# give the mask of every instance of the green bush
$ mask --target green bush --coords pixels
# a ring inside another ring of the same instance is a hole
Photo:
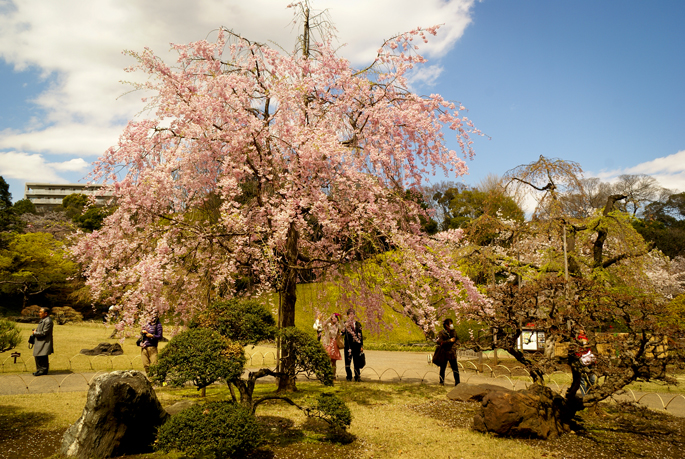
[[[233,342],[222,336],[217,331],[201,328],[196,328],[185,331],[171,339],[167,345],[159,354],[158,362],[150,367],[150,378],[157,383],[167,382],[174,386],[179,387],[189,381],[200,389],[209,385],[221,378],[231,380],[239,378],[243,371],[246,361],[243,348],[239,343]]]
[[[52,314],[54,319],[59,325],[63,325],[69,322],[83,322],[83,315],[79,312],[68,306],[64,307],[58,307],[52,308]]]
[[[284,341],[284,353],[295,355],[295,368],[297,373],[313,374],[325,385],[332,385],[334,375],[330,358],[319,341],[307,333],[294,327],[288,327],[281,330],[281,337]]]
[[[193,406],[175,415],[159,429],[156,445],[157,449],[166,452],[176,450],[192,457],[239,457],[259,447],[264,441],[263,434],[253,414],[247,409],[231,402],[214,402]]]
[[[0,353],[14,348],[20,343],[21,339],[20,331],[13,322],[6,319],[0,319]]]
[[[244,346],[250,344],[256,344],[262,341],[273,340],[276,332],[276,326],[274,318],[268,308],[257,300],[247,299],[234,299],[226,301],[215,302],[197,318],[193,325],[217,330],[223,336],[240,343]]]
[[[13,207],[14,211],[17,215],[21,215],[27,213],[36,214],[37,210],[33,202],[28,199],[23,199],[14,203]]]
[[[343,431],[351,425],[352,418],[350,410],[344,402],[334,394],[330,393],[321,393],[317,398],[317,402],[315,408],[320,414],[317,416],[327,421],[333,430]]]

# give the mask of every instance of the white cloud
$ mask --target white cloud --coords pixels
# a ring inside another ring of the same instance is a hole
[[[412,87],[417,86],[433,86],[436,84],[437,80],[444,70],[442,66],[436,65],[431,65],[417,68],[409,74],[408,82]]]
[[[81,158],[77,158],[62,162],[46,162],[42,155],[22,152],[0,152],[0,176],[7,178],[24,181],[37,182],[62,183],[68,183],[68,180],[60,176],[60,173],[67,172],[85,172],[90,164]]]
[[[78,172],[84,171],[91,165],[81,158],[76,158],[60,163],[50,163],[49,165],[53,167],[54,169],[59,171]]]
[[[685,190],[685,149],[674,154],[657,158],[653,160],[638,164],[636,166],[608,171],[603,171],[594,175],[604,181],[611,181],[623,174],[644,174],[652,176],[658,181],[661,186],[674,190],[681,191]]]
[[[32,101],[45,111],[45,118],[33,121],[24,131],[0,131],[0,148],[53,154],[100,155],[108,147],[115,144],[125,122],[141,111],[143,107],[138,93],[119,97],[131,88],[121,84],[119,80],[130,80],[139,77],[124,72],[123,68],[135,64],[132,58],[122,55],[124,49],[140,51],[146,46],[170,60],[169,43],[185,43],[205,38],[210,32],[223,25],[255,41],[279,43],[286,51],[293,48],[297,31],[293,29],[293,9],[284,8],[292,0],[195,0],[166,0],[163,5],[145,0],[66,0],[47,2],[43,0],[12,0],[0,2],[0,56],[17,70],[36,67],[46,76],[56,76],[54,84]],[[314,2],[314,9],[327,10],[336,28],[339,42],[348,44],[339,51],[358,67],[372,60],[384,39],[420,26],[425,27],[444,23],[437,36],[421,46],[420,52],[429,57],[443,56],[462,35],[468,24],[474,0],[374,0],[322,0]],[[436,67],[422,78],[429,83],[438,75]]]
[[[66,154],[88,156],[103,154],[106,149],[115,144],[123,128],[122,126],[110,125],[101,126],[97,123],[75,123],[61,123],[41,129],[23,131],[11,130],[0,131],[0,149],[36,152],[42,152],[52,154]]]

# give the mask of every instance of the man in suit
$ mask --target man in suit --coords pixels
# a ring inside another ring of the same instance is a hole
[[[35,376],[47,375],[49,368],[49,354],[54,353],[53,344],[53,321],[49,315],[49,311],[46,307],[39,310],[39,315],[41,319],[36,329],[32,332],[35,339],[33,350],[33,354],[36,365],[36,371],[32,374]]]
[[[345,322],[344,343],[344,355],[346,375],[347,381],[352,381],[352,373],[351,364],[354,363],[354,380],[358,382],[361,381],[360,375],[360,371],[363,366],[361,355],[363,352],[363,337],[361,324],[356,319],[355,313],[353,309],[347,310],[347,321]]]

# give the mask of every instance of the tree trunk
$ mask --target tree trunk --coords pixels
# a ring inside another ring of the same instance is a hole
[[[567,234],[567,254],[568,270],[570,274],[577,277],[581,275],[580,267],[577,261],[575,256],[576,252],[576,229],[572,226],[570,226],[570,230]]]
[[[602,267],[603,263],[603,247],[608,235],[608,231],[600,225],[597,230],[597,237],[593,246],[593,269]],[[615,203],[620,200],[625,199],[627,195],[612,195],[608,197],[606,205],[603,212],[603,217],[607,217],[609,213],[613,211]]]
[[[294,223],[291,223],[287,236],[283,270],[284,277],[280,325],[282,328],[295,326],[295,308],[297,296],[296,290],[297,282],[297,271],[295,267],[297,263],[298,255],[298,234]],[[285,348],[281,347],[281,361],[280,372],[285,375],[278,378],[278,392],[291,392],[296,390],[295,377],[295,362],[296,364],[290,343]]]

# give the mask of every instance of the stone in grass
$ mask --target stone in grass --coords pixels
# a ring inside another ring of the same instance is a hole
[[[512,391],[504,387],[493,384],[476,384],[460,383],[446,395],[448,399],[463,402],[481,402],[487,394],[493,391]]]
[[[499,436],[550,439],[555,438],[569,430],[569,426],[561,421],[561,407],[564,399],[547,387],[535,385],[529,389],[518,391],[492,391],[485,396],[482,401],[482,411],[474,417],[474,429],[483,432],[491,432]]]
[[[162,407],[150,383],[144,374],[138,371],[115,371],[96,378],[90,386],[85,407],[79,420],[66,431],[63,437],[60,451],[62,455],[82,459],[107,457],[150,452],[158,429],[170,416]]]
[[[119,343],[114,343],[113,344],[107,343],[99,343],[95,348],[91,349],[81,349],[80,352],[82,354],[91,356],[100,355],[115,356],[125,354]]]

